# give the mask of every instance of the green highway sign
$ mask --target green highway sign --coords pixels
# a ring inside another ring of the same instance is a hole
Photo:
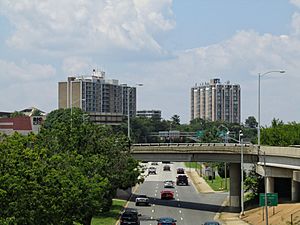
[[[278,193],[267,193],[267,206],[277,206],[278,204]],[[260,193],[259,198],[259,205],[261,206],[265,206],[265,193]]]
[[[204,131],[200,130],[196,132],[196,134],[198,138],[202,138],[204,135]]]

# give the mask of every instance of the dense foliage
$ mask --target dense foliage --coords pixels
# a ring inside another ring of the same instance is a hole
[[[264,145],[279,146],[300,145],[300,123],[292,122],[285,124],[281,121],[277,119],[273,119],[271,127],[266,127],[261,130],[261,143]]]
[[[142,117],[136,117],[132,118],[130,123],[131,131],[131,138],[134,143],[168,142],[229,142],[236,143],[238,138],[239,131],[242,130],[243,134],[243,138],[245,142],[257,143],[257,124],[256,119],[252,116],[248,117],[245,122],[245,125],[241,124],[233,123],[228,123],[221,121],[210,121],[202,119],[195,119],[190,122],[190,124],[180,124],[180,119],[178,115],[173,115],[170,120],[163,120],[157,117],[148,118]],[[177,138],[171,136],[171,140],[167,137],[163,138],[158,135],[158,131],[169,131],[192,132],[197,133],[197,137],[183,137]],[[127,135],[127,130],[128,126],[127,121],[124,121],[122,125],[114,128],[115,132],[120,132]],[[231,133],[227,136],[228,131]]]
[[[138,162],[131,158],[126,137],[114,134],[110,128],[92,124],[88,121],[86,116],[80,109],[67,110],[59,109],[49,114],[39,135],[33,135],[23,136],[19,134],[4,138],[0,145],[0,224],[20,224],[25,225],[52,224],[71,225],[75,221],[85,225],[89,225],[93,216],[102,211],[108,210],[115,195],[117,188],[127,188],[138,182],[139,171]]]

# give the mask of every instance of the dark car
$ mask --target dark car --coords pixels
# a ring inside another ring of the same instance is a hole
[[[122,214],[120,218],[120,225],[140,225],[140,218],[139,220],[140,213],[139,215],[136,209],[130,209],[126,208]]]
[[[171,169],[169,165],[164,165],[163,167],[163,171],[170,171]]]
[[[177,174],[184,174],[184,168],[180,168],[182,167],[178,168],[177,169]]]
[[[176,225],[176,222],[178,222],[174,219],[170,217],[162,217],[164,218],[160,218],[156,221],[158,221],[158,224],[156,225]]]
[[[154,167],[149,167],[148,170],[148,175],[153,174],[155,175],[156,173],[156,168]]]
[[[208,221],[203,224],[204,225],[221,225],[219,222],[215,221]]]
[[[176,185],[183,185],[187,186],[188,184],[188,177],[184,174],[179,174],[176,178]]]

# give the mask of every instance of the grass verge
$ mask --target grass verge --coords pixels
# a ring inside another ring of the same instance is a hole
[[[93,217],[91,225],[115,225],[117,221],[119,218],[120,212],[123,208],[125,206],[126,202],[125,200],[113,199],[113,202],[111,210],[108,212],[103,213],[97,216]],[[79,225],[77,222],[76,225]]]
[[[185,167],[190,168],[194,168],[199,169],[201,166],[202,165],[196,162],[185,162],[184,165],[185,163]]]
[[[211,180],[208,179],[208,177],[204,177],[205,180],[210,187],[215,191],[219,191],[223,190],[226,191],[229,190],[229,178],[227,178],[227,189],[225,190],[225,179],[221,178],[220,176],[216,176],[215,179]]]

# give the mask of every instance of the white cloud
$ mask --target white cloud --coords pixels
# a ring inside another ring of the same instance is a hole
[[[56,73],[56,69],[52,66],[48,64],[43,65],[39,64],[34,64],[27,62],[29,61],[24,60],[19,63],[2,60],[0,58],[1,78],[1,82],[4,83],[7,81],[15,83],[19,83],[35,81],[42,80],[48,80],[52,78]]]
[[[25,60],[18,62],[12,62],[0,59],[1,75],[0,73],[1,81],[0,96],[2,96],[0,99],[1,110],[6,111],[11,111],[20,110],[23,108],[31,106],[35,106],[44,110],[50,110],[56,104],[57,100],[57,83],[54,78],[56,74],[56,70],[53,66],[46,64],[34,64],[30,63]]]
[[[41,1],[37,0],[25,1],[16,1],[2,0],[0,4],[0,13],[7,16],[16,29],[12,36],[8,39],[7,43],[12,47],[24,49],[48,49],[48,51],[71,51],[75,49],[83,51],[97,52],[97,50],[112,47],[127,49],[136,51],[143,50],[158,52],[162,51],[160,45],[153,37],[154,33],[168,30],[174,27],[171,8],[172,0],[109,0],[105,1],[93,0],[95,1],[85,0]]]
[[[300,0],[290,0],[290,3],[295,5],[296,6],[300,8]]]
[[[229,80],[233,83],[239,83],[242,88],[242,108],[243,122],[248,115],[257,115],[257,75],[266,71],[283,69],[288,72],[283,76],[278,74],[271,74],[262,80],[263,89],[262,94],[262,101],[264,110],[262,112],[262,124],[266,124],[270,122],[273,117],[279,118],[285,121],[296,120],[300,120],[298,113],[300,110],[300,100],[292,96],[297,96],[297,87],[300,82],[300,76],[298,71],[300,71],[300,54],[300,40],[295,37],[286,35],[275,36],[270,34],[260,35],[253,31],[239,31],[231,38],[220,43],[209,46],[187,50],[177,53],[176,57],[170,60],[147,64],[138,64],[130,70],[136,70],[136,74],[143,74],[143,77],[137,75],[132,79],[139,80],[146,85],[139,91],[140,107],[145,108],[151,108],[150,104],[154,104],[164,112],[164,116],[168,119],[174,114],[179,114],[184,122],[188,122],[190,118],[190,88],[196,83],[208,82],[210,78],[220,77],[222,82]]]
[[[68,57],[63,60],[63,64],[62,67],[63,71],[66,76],[87,74],[87,72],[91,73],[91,72],[94,67],[95,63],[93,63],[92,59],[88,58],[81,57],[77,57],[73,56],[74,57]]]

